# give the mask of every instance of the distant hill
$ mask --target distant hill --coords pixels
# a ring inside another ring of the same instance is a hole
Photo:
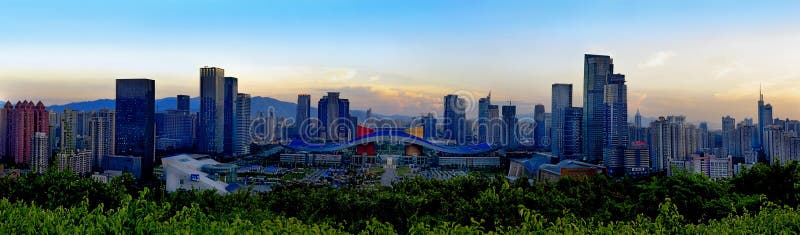
[[[251,115],[256,116],[260,113],[267,115],[270,109],[274,110],[275,115],[279,117],[295,117],[296,109],[296,104],[289,102],[279,100],[269,97],[256,96],[251,99]],[[100,100],[76,102],[60,105],[52,105],[47,107],[48,110],[59,112],[63,112],[65,108],[70,108],[74,110],[85,111],[89,111],[98,110],[104,108],[111,109],[115,108],[115,99],[98,99]],[[156,112],[162,112],[167,110],[176,108],[177,102],[175,97],[156,99]],[[190,98],[190,110],[193,112],[199,112],[199,97]],[[377,117],[396,119],[410,120],[411,117],[403,115],[389,115],[373,114]],[[351,110],[351,114],[357,117],[362,121],[367,113],[363,110]],[[316,118],[318,109],[311,107],[311,116]]]

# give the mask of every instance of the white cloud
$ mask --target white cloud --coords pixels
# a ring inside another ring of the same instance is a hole
[[[349,80],[353,78],[357,75],[357,71],[355,69],[347,68],[330,68],[325,72],[327,77],[334,82],[345,81]]]
[[[671,51],[659,51],[650,57],[646,62],[639,65],[639,68],[651,68],[663,66],[667,61],[668,60],[677,55],[675,53]]]

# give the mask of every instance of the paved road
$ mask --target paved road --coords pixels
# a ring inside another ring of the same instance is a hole
[[[383,175],[381,177],[381,184],[384,186],[391,186],[392,182],[396,181],[397,177],[397,173],[396,168],[394,165],[394,158],[390,157],[386,159],[386,163],[383,167],[384,171]]]
[[[384,173],[381,177],[381,184],[384,186],[391,186],[392,182],[396,181],[397,177],[397,173],[396,168],[390,167],[384,167]]]

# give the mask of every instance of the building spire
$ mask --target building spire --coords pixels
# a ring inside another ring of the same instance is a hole
[[[762,85],[763,84],[759,83],[759,91],[760,101],[763,101],[763,98]]]

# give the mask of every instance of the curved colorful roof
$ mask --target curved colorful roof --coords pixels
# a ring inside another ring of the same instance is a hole
[[[362,135],[350,141],[330,144],[311,144],[301,140],[296,139],[289,143],[286,147],[301,151],[316,152],[327,152],[336,151],[355,146],[372,142],[385,141],[398,142],[421,145],[421,146],[438,151],[455,154],[477,154],[487,152],[494,150],[491,146],[486,143],[468,146],[450,146],[437,144],[408,133],[404,131],[392,130],[380,130],[368,134]]]

